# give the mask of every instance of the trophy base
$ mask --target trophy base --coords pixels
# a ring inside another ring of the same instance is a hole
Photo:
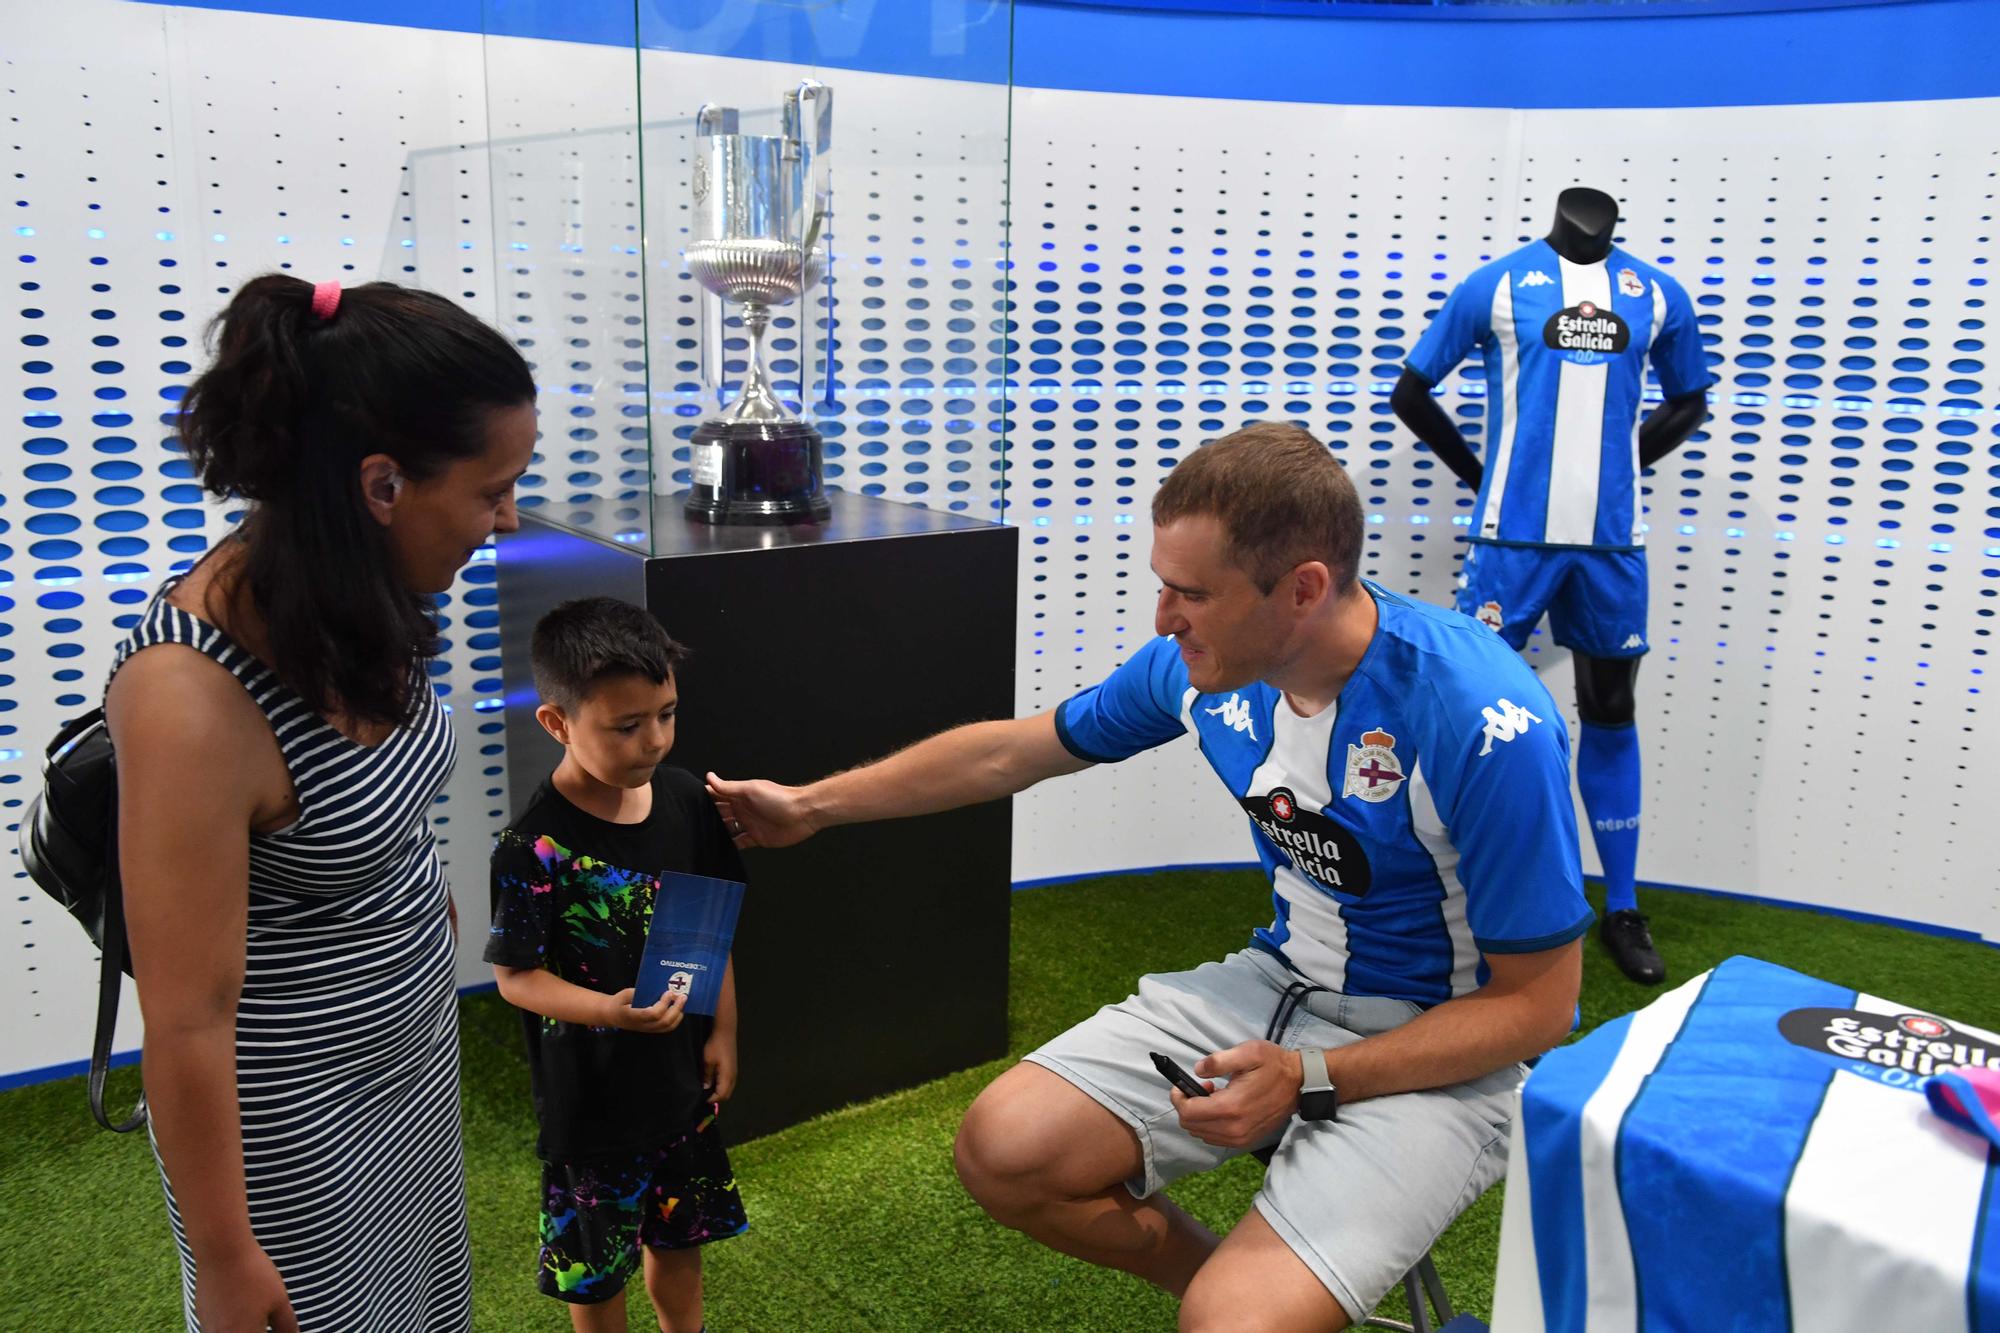
[[[703,422],[691,436],[692,484],[683,509],[689,518],[714,525],[775,525],[824,522],[831,513],[822,478],[822,436],[809,424],[797,420],[767,423]]]

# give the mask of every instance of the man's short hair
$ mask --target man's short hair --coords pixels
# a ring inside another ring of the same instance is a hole
[[[1362,513],[1357,493],[1343,466],[1306,429],[1289,423],[1269,422],[1253,424],[1205,444],[1177,463],[1152,500],[1155,526],[1198,515],[1216,518],[1227,536],[1227,557],[1267,595],[1285,574],[1303,562],[1317,560],[1328,565],[1336,592],[1344,595],[1356,582],[1360,560]]]
[[[570,711],[586,700],[596,687],[608,677],[637,674],[661,685],[671,676],[676,665],[688,656],[688,650],[670,637],[660,622],[644,609],[612,597],[593,597],[566,601],[545,614],[534,627],[531,640],[531,663],[536,686],[543,701]]]

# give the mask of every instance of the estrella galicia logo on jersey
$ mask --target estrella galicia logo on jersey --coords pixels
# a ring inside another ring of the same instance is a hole
[[[1349,746],[1343,798],[1356,797],[1370,803],[1379,803],[1393,797],[1406,778],[1393,751],[1394,737],[1378,728],[1365,733],[1360,737],[1361,744]]]
[[[1603,357],[1624,352],[1630,343],[1630,327],[1612,310],[1586,300],[1556,312],[1546,322],[1543,333],[1545,346],[1565,354],[1567,360],[1580,364],[1591,364]]]
[[[1848,1070],[1894,1086],[1915,1089],[1923,1078],[1963,1068],[2000,1069],[2000,1053],[1986,1036],[1962,1030],[1935,1016],[1912,1013],[1891,1016],[1844,1009],[1802,1008],[1780,1015],[1778,1029],[1787,1040],[1807,1050],[1839,1059]]]
[[[1371,882],[1371,869],[1356,835],[1323,813],[1303,807],[1289,788],[1275,787],[1266,794],[1242,796],[1239,802],[1263,836],[1288,859],[1299,873],[1328,890],[1355,897],[1365,894]]]
[[[1230,698],[1218,707],[1205,710],[1207,716],[1220,716],[1226,726],[1242,732],[1247,732],[1253,741],[1258,739],[1254,729],[1254,720],[1250,704],[1237,694],[1233,694]]]

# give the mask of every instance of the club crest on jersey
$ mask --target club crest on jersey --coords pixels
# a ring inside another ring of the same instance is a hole
[[[1500,631],[1504,624],[1504,617],[1501,606],[1497,601],[1490,600],[1480,605],[1474,617],[1481,623],[1496,631]]]
[[[1631,267],[1618,270],[1617,279],[1618,289],[1623,295],[1634,298],[1643,297],[1646,293],[1645,283]]]
[[[1845,1070],[1889,1085],[1914,1090],[1929,1076],[1965,1068],[2000,1069],[2000,1047],[1988,1034],[1960,1028],[1935,1016],[1907,1013],[1896,1015],[1873,1014],[1851,1009],[1803,1008],[1786,1012],[1778,1018],[1779,1033],[1797,1047],[1837,1059]]]
[[[1605,357],[1624,352],[1630,344],[1630,327],[1612,310],[1584,299],[1575,306],[1556,311],[1545,323],[1542,337],[1546,346],[1564,354],[1565,359],[1577,364],[1595,364]]]
[[[1356,797],[1370,803],[1379,803],[1393,797],[1406,778],[1393,751],[1394,737],[1376,728],[1363,734],[1358,745],[1349,745],[1343,798]]]

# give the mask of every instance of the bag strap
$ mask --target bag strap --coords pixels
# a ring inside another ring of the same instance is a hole
[[[61,728],[45,749],[45,757],[52,764],[72,742],[104,721],[104,711],[101,705],[73,719]]]
[[[134,1132],[146,1123],[147,1112],[143,1090],[131,1115],[121,1124],[113,1124],[105,1108],[105,1090],[121,992],[123,964],[127,948],[115,822],[107,832],[107,851],[98,1010],[88,1081],[89,1102],[93,1116],[100,1125],[116,1134]]]

